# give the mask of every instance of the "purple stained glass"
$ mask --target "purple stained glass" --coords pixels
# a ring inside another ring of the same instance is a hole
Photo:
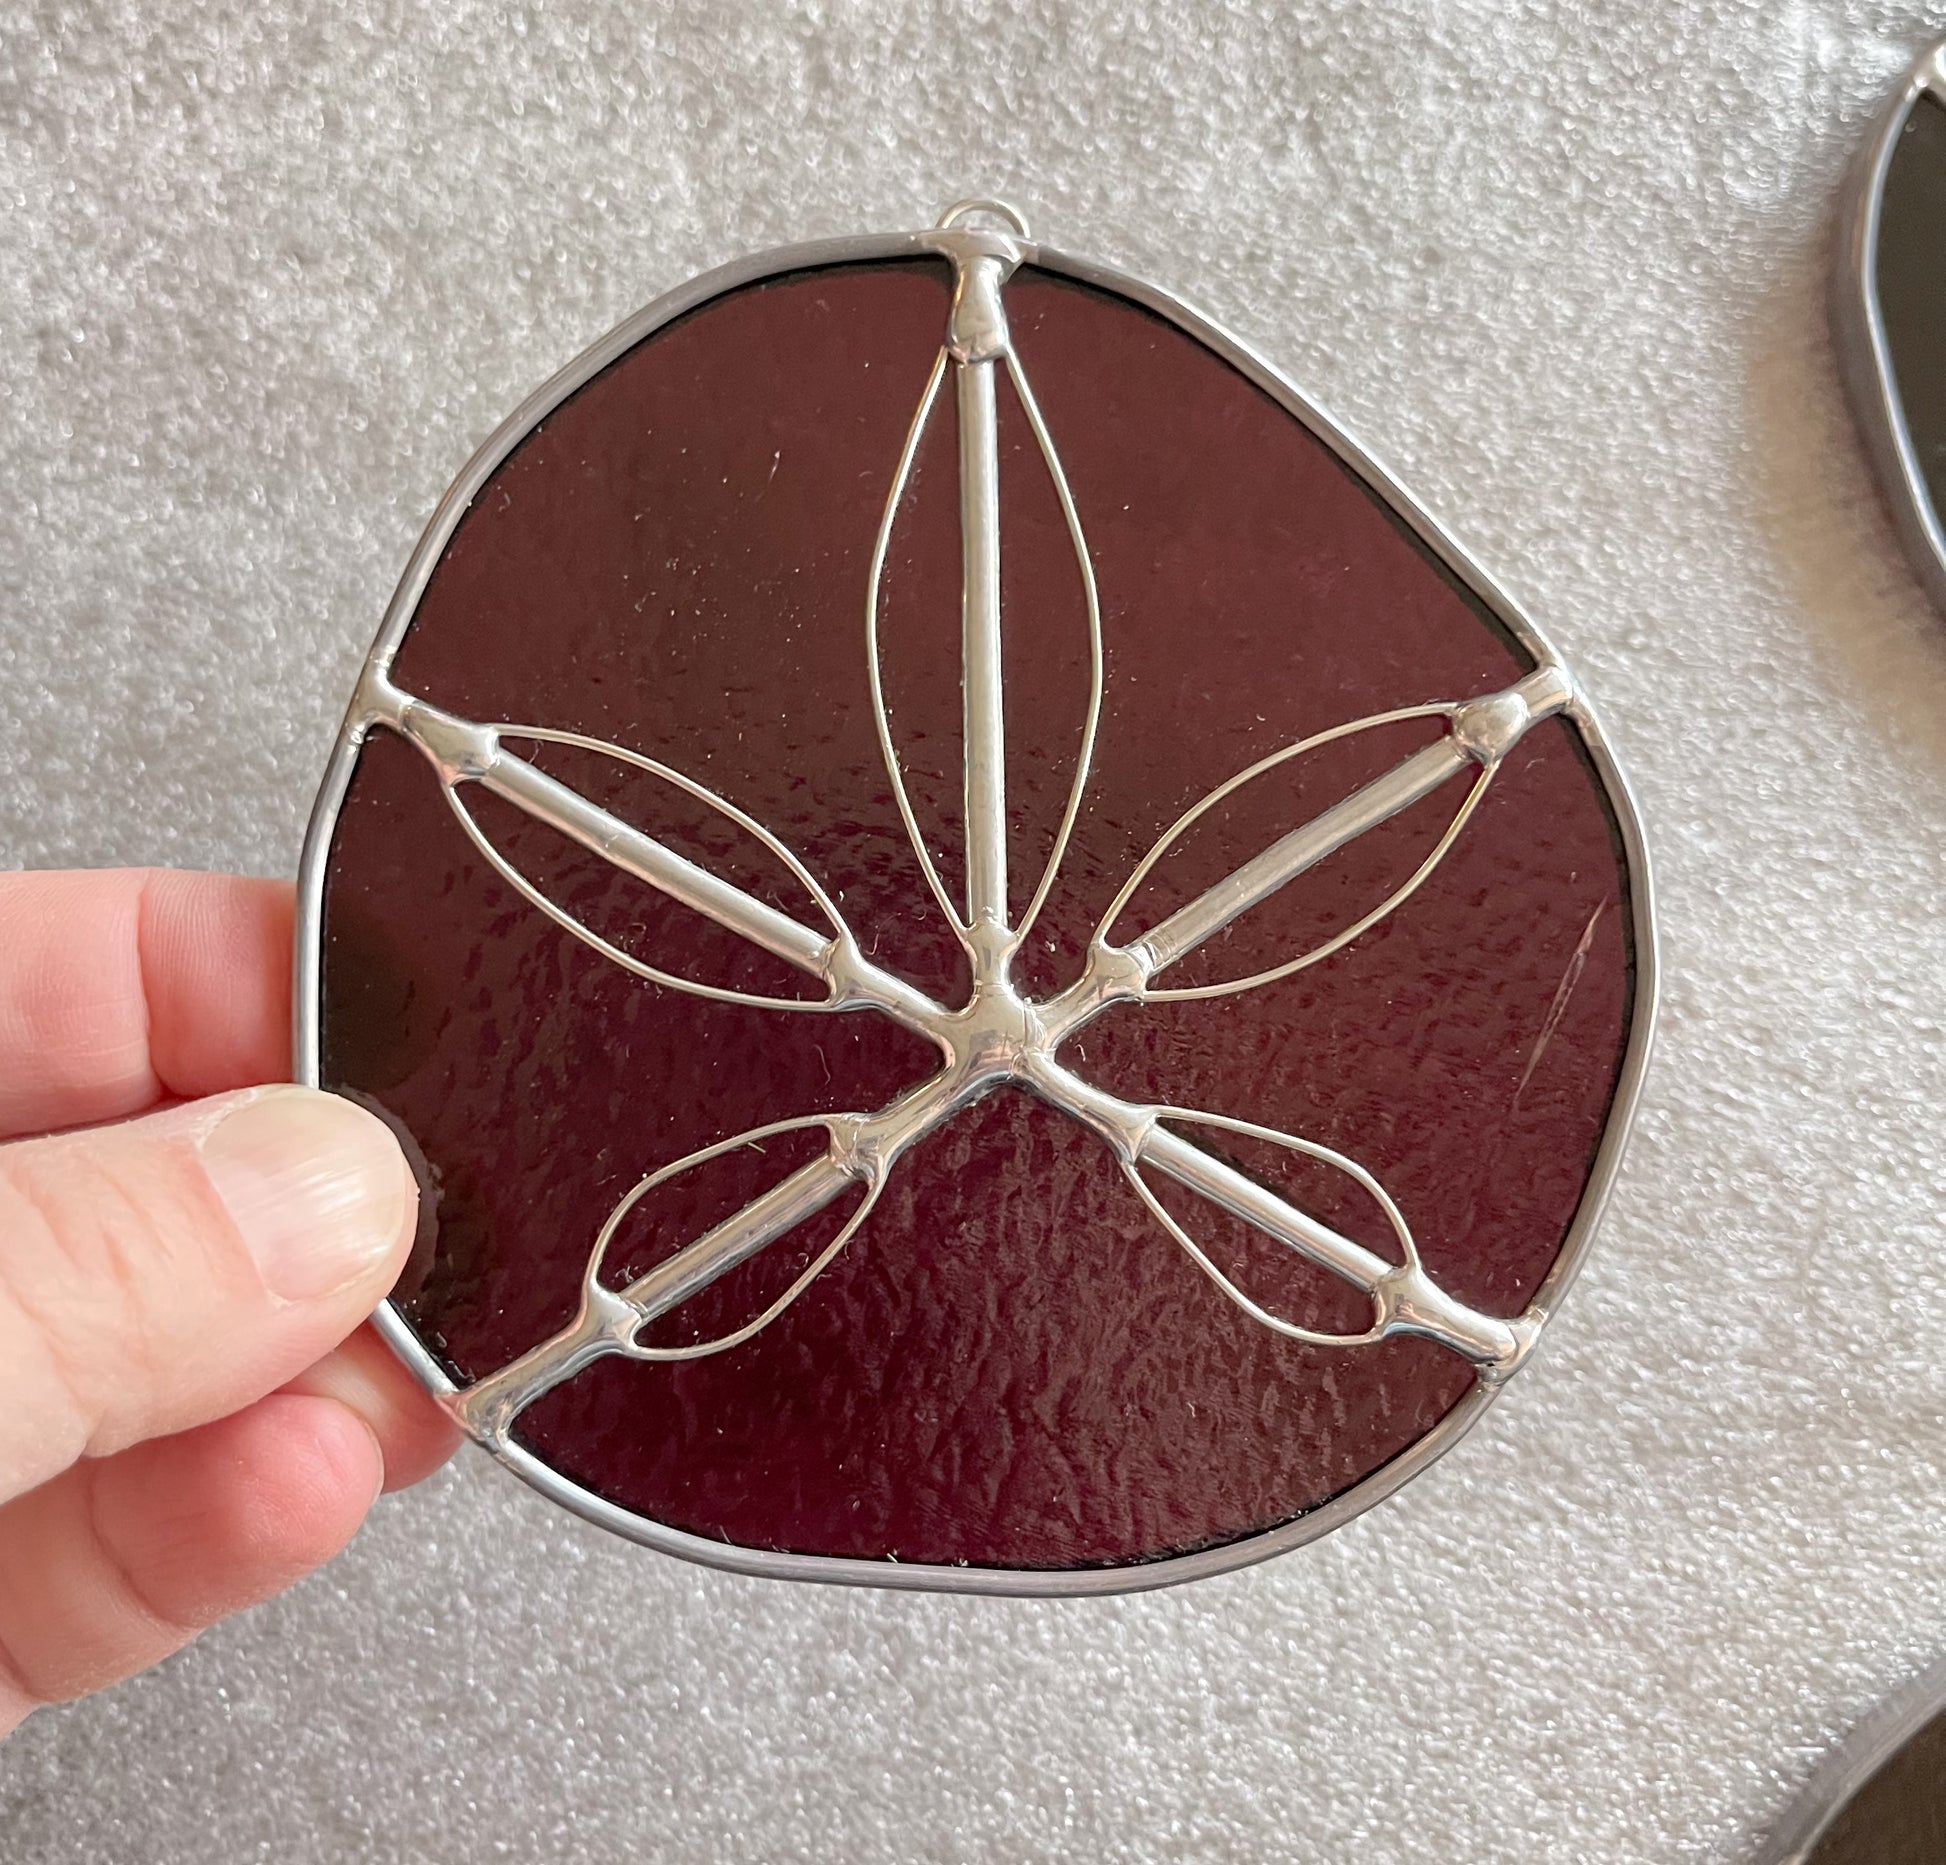
[[[1356,1335],[1372,1321],[1371,1295],[1164,1170],[1131,1178],[1104,1137],[1046,1094],[1006,1082],[942,1120],[893,1165],[846,1245],[772,1322],[724,1353],[683,1362],[601,1357],[536,1395],[510,1423],[516,1444],[593,1495],[711,1542],[859,1559],[1053,1570],[1130,1564],[1251,1536],[1316,1509],[1409,1450],[1473,1391],[1479,1359],[1409,1333],[1350,1348],[1294,1340],[1254,1319],[1170,1233],[1170,1218],[1241,1295],[1298,1327]],[[436,563],[392,668],[397,687],[463,720],[492,722],[526,766],[822,938],[831,930],[802,879],[746,826],[660,774],[531,729],[626,747],[700,783],[776,836],[819,882],[867,961],[946,1007],[966,1002],[974,964],[928,887],[896,806],[875,724],[863,619],[882,507],[949,319],[950,267],[924,258],[802,272],[732,291],[647,337],[549,414],[488,478]],[[461,1385],[493,1375],[574,1322],[594,1242],[644,1175],[767,1122],[881,1109],[941,1069],[936,1043],[872,1007],[823,1014],[704,998],[643,978],[615,955],[729,991],[817,1002],[818,979],[480,784],[464,784],[470,836],[418,742],[374,729],[360,753],[328,848],[321,980],[322,1080],[386,1109],[423,1150],[436,1223],[394,1301],[420,1342]],[[1554,1266],[1594,1179],[1636,1018],[1636,903],[1618,810],[1574,723],[1554,716],[1525,731],[1411,897],[1317,963],[1238,995],[1112,1004],[1059,1047],[1060,1067],[1116,1103],[1232,1116],[1340,1157],[1184,1120],[1174,1135],[1384,1266],[1405,1262],[1389,1198],[1439,1291],[1477,1317],[1519,1317]],[[1003,292],[1013,344],[1066,477],[1098,590],[1105,666],[1098,735],[1065,855],[1011,971],[1024,1001],[1054,1001],[1084,970],[1096,924],[1130,872],[1183,811],[1252,763],[1347,720],[1506,691],[1533,671],[1531,656],[1330,448],[1216,350],[1127,299],[1026,264]],[[1086,588],[1060,498],[1016,384],[996,375],[1008,918],[1025,914],[1072,795],[1091,687]],[[951,895],[968,864],[959,428],[950,367],[889,535],[880,604],[884,699],[916,822]],[[1161,859],[1110,930],[1120,943],[1184,913],[1281,840],[1451,737],[1452,719],[1430,714],[1372,727],[1283,762],[1211,807]],[[1194,944],[1153,981],[1183,990],[1270,969],[1358,924],[1430,862],[1481,773],[1469,763]],[[626,1289],[829,1155],[832,1132],[810,1125],[698,1164],[645,1191],[612,1225],[600,1283]],[[704,1343],[760,1317],[841,1234],[873,1189],[864,1179],[638,1332],[651,1348]],[[590,936],[538,910],[487,849]]]

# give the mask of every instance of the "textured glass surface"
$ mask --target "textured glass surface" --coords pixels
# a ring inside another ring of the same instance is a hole
[[[521,1417],[519,1441],[586,1487],[661,1522],[746,1546],[898,1560],[1052,1567],[1139,1560],[1246,1535],[1315,1507],[1411,1446],[1471,1388],[1468,1364],[1425,1340],[1326,1350],[1277,1338],[1226,1301],[1142,1207],[1100,1140],[1011,1088],[964,1112],[905,1159],[857,1239],[790,1312],[740,1349],[684,1366],[598,1362]],[[947,317],[945,268],[918,262],[805,274],[731,294],[648,339],[548,418],[483,488],[436,570],[396,663],[404,687],[470,718],[563,728],[629,745],[700,779],[784,837],[838,899],[871,955],[938,994],[964,993],[963,965],[897,824],[869,713],[863,618],[874,527]],[[437,1238],[398,1292],[410,1325],[458,1378],[486,1375],[570,1320],[593,1238],[618,1197],[648,1170],[754,1124],[823,1110],[875,1108],[937,1065],[928,1045],[872,1014],[806,1015],[703,1002],[639,981],[562,933],[504,884],[465,839],[418,753],[381,731],[362,753],[330,856],[324,976],[326,1080],[390,1109],[423,1147],[437,1196]],[[1218,356],[1129,302],[1024,269],[1006,289],[1014,334],[1070,480],[1101,588],[1108,689],[1094,777],[1067,862],[1018,972],[1040,994],[1074,977],[1089,930],[1135,862],[1183,808],[1249,762],[1318,729],[1387,708],[1491,693],[1526,671],[1525,658],[1322,443]],[[1339,1148],[1377,1176],[1412,1224],[1429,1271],[1460,1301],[1515,1315],[1553,1264],[1584,1191],[1620,1068],[1632,991],[1629,888],[1610,807],[1568,726],[1532,730],[1424,890],[1348,949],[1278,984],[1225,1000],[1116,1007],[1070,1042],[1062,1060],[1121,1095],[1236,1115]],[[1088,665],[1080,584],[1058,507],[1016,401],[1000,397],[1009,795],[1016,913],[1043,860],[1071,778]],[[889,559],[883,619],[889,703],[918,813],[949,877],[959,872],[959,540],[951,395],[927,437]],[[479,824],[534,881],[622,948],[691,977],[799,998],[811,984],[488,797]],[[1354,842],[1184,962],[1170,984],[1236,976],[1302,949],[1376,905],[1430,850],[1465,790],[1457,781]],[[1327,747],[1245,788],[1163,864],[1121,925],[1133,932],[1437,734],[1422,720]],[[802,888],[746,838],[641,774],[575,749],[520,745],[542,767],[810,923]],[[817,1150],[816,1133],[732,1156],[645,1199],[608,1253],[611,1284],[671,1253]],[[1363,1296],[1173,1191],[1164,1202],[1259,1300],[1313,1326],[1363,1327]],[[836,1230],[845,1200],[653,1327],[669,1343],[718,1333],[754,1316]],[[1398,1253],[1375,1204],[1342,1174],[1239,1140],[1221,1150],[1375,1252]]]
[[[1946,107],[1922,95],[1903,125],[1888,166],[1882,195],[1877,268],[1879,300],[1897,389],[1913,449],[1935,511],[1946,512]]]

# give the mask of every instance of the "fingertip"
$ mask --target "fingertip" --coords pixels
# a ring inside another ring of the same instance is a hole
[[[285,1303],[328,1301],[341,1312],[367,1313],[396,1279],[410,1248],[418,1210],[418,1187],[395,1133],[369,1110],[344,1097],[310,1088],[279,1085],[201,1107],[218,1113],[213,1123],[197,1110],[200,1158],[209,1182],[272,1296]]]
[[[331,1397],[362,1417],[382,1449],[385,1491],[401,1490],[425,1479],[446,1462],[460,1441],[460,1433],[447,1413],[431,1398],[368,1325],[289,1384],[285,1391]]]
[[[377,1440],[356,1412],[331,1397],[278,1393],[228,1418],[172,1438],[145,1442],[104,1461],[85,1461],[0,1510],[0,1728],[36,1702],[66,1700],[154,1664],[218,1619],[267,1599],[338,1553],[353,1536],[379,1492],[384,1467]]]
[[[385,1463],[375,1434],[357,1413],[333,1397],[279,1392],[217,1423],[140,1448],[102,1468],[99,1503],[103,1539],[126,1549],[126,1565],[144,1575],[144,1594],[159,1614],[184,1625],[202,1625],[269,1597],[333,1557],[351,1540],[381,1491]]]
[[[382,1491],[385,1469],[382,1447],[370,1425],[350,1405],[324,1395],[278,1392],[211,1430],[233,1429],[235,1441],[229,1448],[241,1477],[231,1491],[229,1508],[215,1511],[219,1540],[212,1550],[280,1586],[332,1558],[350,1541]]]
[[[0,874],[0,1085],[0,1138],[131,1116],[163,1097],[189,1099],[288,1076],[293,889],[285,882],[151,869]]]

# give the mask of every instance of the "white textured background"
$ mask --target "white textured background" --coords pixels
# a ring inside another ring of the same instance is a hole
[[[1334,408],[1550,629],[1596,694],[1640,791],[1660,870],[1668,986],[1661,1048],[1613,1215],[1545,1356],[1450,1460],[1326,1544],[1240,1576],[1125,1602],[1016,1605],[785,1588],[695,1572],[582,1529],[476,1459],[391,1504],[332,1570],[129,1687],[33,1722],[0,1755],[0,1854],[11,1862],[695,1859],[1741,1860],[1829,1738],[1946,1643],[1946,638],[1897,557],[1839,401],[1822,308],[1834,189],[1867,118],[1946,7],[1828,0],[1312,0],[1266,5],[452,4],[157,1],[0,15],[0,860],[21,864],[168,861],[285,874],[355,666],[425,514],[475,443],[528,388],[646,297],[740,251],[809,235],[916,224],[976,188],[1020,198],[1053,243],[1123,261],[1204,302]]]

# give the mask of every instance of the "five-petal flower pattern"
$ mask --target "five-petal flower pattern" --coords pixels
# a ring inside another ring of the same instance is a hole
[[[884,782],[908,843],[911,885],[924,888],[960,956],[960,986],[949,993],[906,975],[785,837],[696,774],[617,740],[547,724],[481,721],[409,690],[385,652],[371,658],[353,707],[351,740],[392,733],[421,753],[479,859],[516,902],[610,964],[656,987],[779,1017],[878,1016],[929,1049],[933,1062],[880,1105],[782,1115],[668,1158],[645,1158],[588,1242],[576,1310],[522,1353],[449,1391],[449,1407],[474,1436],[505,1454],[526,1409],[598,1361],[688,1362],[742,1350],[804,1297],[858,1236],[917,1150],[997,1089],[1022,1089],[1103,1147],[1134,1196],[1247,1325],[1312,1348],[1360,1347],[1407,1336],[1438,1345],[1492,1386],[1523,1364],[1543,1324],[1552,1294],[1504,1315],[1453,1296],[1427,1268],[1407,1214],[1374,1172],[1345,1150],[1253,1118],[1251,1106],[1197,1107],[1115,1093],[1087,1065],[1082,1034],[1109,1012],[1270,991],[1353,946],[1416,896],[1461,839],[1500,773],[1540,723],[1583,714],[1573,680],[1549,654],[1493,689],[1431,698],[1324,726],[1259,755],[1179,811],[1102,905],[1073,976],[1047,991],[1022,982],[1022,957],[1056,891],[1089,791],[1111,662],[1086,519],[1009,328],[1008,279],[1033,250],[1008,214],[984,208],[950,213],[925,243],[953,268],[947,324],[878,509],[858,640]],[[1002,620],[1002,398],[1030,437],[1071,554],[1079,656],[1073,743],[1031,749],[1064,759],[1065,783],[1044,854],[1023,878],[1009,803],[1011,645]],[[955,415],[959,552],[957,873],[948,874],[909,778],[885,665],[884,589],[922,454],[950,405]],[[475,801],[483,796],[570,845],[809,984],[804,995],[710,979],[596,921],[513,858]],[[1437,795],[1448,800],[1442,825],[1408,866],[1336,924],[1228,978],[1186,967],[1332,857]],[[1322,808],[1155,909],[1151,881],[1250,787],[1274,785],[1308,757],[1397,728],[1415,740]],[[622,1271],[616,1239],[672,1183],[738,1154],[811,1133],[822,1145],[696,1234],[662,1242],[645,1268]],[[549,752],[616,769],[675,800],[692,821],[764,851],[806,905],[797,912],[702,852],[711,836],[649,830],[548,766]],[[1357,1292],[1365,1311],[1356,1324],[1323,1326],[1268,1297],[1209,1245],[1197,1213],[1283,1248]],[[792,1267],[738,1323],[679,1340],[654,1326],[754,1259],[781,1248]],[[1255,1161],[1282,1156],[1336,1173],[1381,1214],[1384,1243],[1322,1219]],[[1563,1003],[1608,903],[1602,899],[1563,977]]]

